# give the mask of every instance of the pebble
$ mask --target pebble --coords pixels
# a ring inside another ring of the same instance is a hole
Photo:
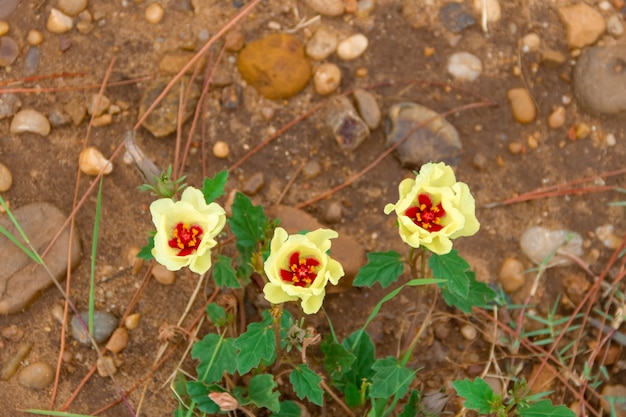
[[[111,124],[113,119],[112,114],[107,113],[97,117],[94,117],[91,121],[91,125],[94,127],[99,127],[106,126]]]
[[[63,105],[63,109],[65,113],[69,116],[72,122],[75,126],[79,126],[84,120],[87,114],[86,106],[84,105],[83,101],[76,97],[74,97],[67,103]]]
[[[617,384],[615,385],[605,385],[602,390],[601,395],[601,400],[604,410],[611,410],[612,408],[609,402],[605,397],[614,397],[614,401],[612,401],[615,412],[616,417],[626,417],[626,403],[623,401],[618,401],[621,399],[626,398],[626,385]]]
[[[165,137],[176,131],[178,126],[180,89],[180,83],[176,83],[176,85],[170,89],[166,95],[152,112],[147,116],[142,125],[146,129],[155,137]],[[159,79],[148,85],[140,101],[139,113],[140,117],[144,114],[165,88],[168,83],[167,79]],[[190,86],[186,101],[187,105],[184,110],[183,114],[182,123],[188,120],[193,114],[200,96],[201,91],[199,86],[195,82]],[[185,81],[184,87],[186,90],[188,86]]]
[[[557,106],[548,117],[548,124],[550,128],[555,129],[561,128],[565,124],[566,120],[566,110],[564,106]]]
[[[17,326],[17,325],[14,324],[3,328],[1,332],[2,337],[3,337],[13,342],[17,342],[21,340],[23,338],[24,334],[24,330]]]
[[[70,38],[65,36],[60,36],[59,39],[58,48],[61,53],[63,53],[67,51],[71,48],[72,44],[72,42]]]
[[[4,36],[9,32],[10,28],[10,26],[8,22],[1,20],[0,21],[0,37]]]
[[[440,18],[446,28],[453,33],[458,33],[469,27],[474,25],[476,22],[470,13],[468,12],[463,4],[454,2],[448,2],[440,10]]]
[[[19,344],[17,351],[13,355],[8,357],[8,359],[3,360],[3,364],[0,370],[0,379],[5,381],[9,379],[16,373],[20,366],[22,362],[27,356],[32,348],[34,342],[28,341],[24,341]]]
[[[607,146],[615,146],[616,144],[616,138],[614,134],[612,133],[608,133],[605,137],[604,139]]]
[[[621,18],[617,15],[613,15],[608,18],[607,23],[607,32],[613,36],[617,38],[622,36],[624,32],[624,27]]]
[[[352,283],[358,271],[366,262],[365,252],[361,244],[355,239],[347,233],[341,233],[338,238],[332,239],[331,256],[341,264],[346,275],[339,282],[337,286],[329,285],[325,288],[327,293],[335,293],[347,291],[352,287]],[[286,229],[288,233],[299,233],[304,230],[313,230],[326,227],[321,224],[311,215],[301,210],[289,206],[279,205],[268,207],[265,212],[269,219],[279,219],[281,227]]]
[[[361,117],[371,130],[375,129],[379,126],[382,117],[380,108],[376,99],[369,91],[357,87],[353,92],[354,99],[356,107]]]
[[[448,72],[458,81],[464,81],[473,82],[480,76],[483,70],[483,66],[481,60],[476,56],[467,52],[457,52],[449,57],[447,68]]]
[[[534,52],[540,49],[541,43],[541,38],[535,33],[529,33],[522,38],[522,42],[523,52]]]
[[[457,129],[442,117],[437,117],[426,125],[416,130],[416,126],[438,115],[435,111],[416,103],[404,102],[392,106],[389,111],[386,135],[386,144],[388,148],[400,140],[405,139],[403,143],[397,147],[395,153],[403,167],[410,169],[418,169],[425,163],[431,161],[442,161],[452,166],[457,166],[460,161],[462,146]],[[404,138],[413,130],[406,139]]]
[[[145,12],[145,18],[148,22],[153,24],[157,24],[161,22],[164,16],[164,9],[160,4],[156,3],[151,3],[146,7]]]
[[[305,178],[310,179],[314,178],[319,175],[321,171],[321,167],[318,161],[314,160],[309,160],[304,166],[302,170],[302,174],[303,174]]]
[[[47,363],[41,361],[37,361],[26,366],[18,373],[18,380],[19,384],[25,387],[36,390],[44,389],[45,388],[52,383],[55,373],[53,367]]]
[[[579,3],[573,5],[558,7],[558,13],[566,31],[567,43],[570,48],[581,48],[593,44],[607,28],[604,19],[601,14],[592,7],[584,3]]]
[[[113,169],[113,164],[103,156],[103,155],[96,147],[87,147],[80,152],[79,159],[79,168],[84,174],[92,176],[97,176],[102,170],[104,175],[107,175],[111,173]]]
[[[152,268],[151,273],[152,275],[157,282],[163,285],[171,285],[175,282],[176,276],[174,271],[169,271],[164,265],[157,264]]]
[[[488,164],[488,160],[486,156],[480,153],[476,153],[473,158],[472,160],[472,164],[477,170],[481,171],[487,168]]]
[[[115,363],[114,359],[108,356],[103,356],[96,361],[96,365],[98,373],[101,377],[107,377],[113,375],[117,373],[117,367]]]
[[[573,72],[573,84],[575,96],[578,103],[585,111],[594,115],[607,114],[616,114],[626,111],[626,69],[624,63],[626,59],[626,45],[614,45],[610,46],[586,48],[579,57]]]
[[[586,295],[591,285],[584,275],[576,272],[571,272],[561,277],[561,284],[567,296],[573,304],[578,305],[583,299]]]
[[[8,17],[16,8],[20,1],[21,0],[5,0],[0,2],[0,19],[4,19]]]
[[[563,64],[564,64],[566,60],[566,56],[560,51],[548,48],[543,48],[541,54],[541,64],[549,68],[557,68]]]
[[[90,98],[89,103],[87,107],[87,111],[89,115],[99,116],[105,113],[109,108],[111,104],[110,100],[107,96],[103,95],[96,94],[92,94]]]
[[[212,149],[213,155],[218,158],[220,159],[224,159],[228,157],[229,153],[229,146],[226,142],[222,141],[217,141],[214,145]]]
[[[611,224],[606,224],[596,228],[595,233],[597,237],[602,243],[606,247],[614,250],[621,246],[622,242],[622,238],[614,233],[614,226]]]
[[[537,110],[531,95],[529,91],[525,88],[514,88],[507,91],[507,95],[513,116],[517,122],[524,124],[530,123],[536,119]]]
[[[51,127],[47,118],[39,112],[33,109],[23,109],[15,114],[11,122],[10,129],[10,133],[20,133],[29,132],[38,134],[42,136],[46,136],[50,133]]]
[[[242,189],[243,193],[249,196],[253,196],[257,194],[261,190],[265,184],[264,178],[264,174],[261,172],[257,172],[247,179]]]
[[[137,256],[141,249],[135,246],[131,246],[128,250],[126,256],[127,265],[131,267],[132,276],[136,276],[144,265],[144,260]]]
[[[358,33],[360,34],[355,34],[345,39],[338,44],[336,52],[338,57],[343,60],[353,60],[359,57],[364,53],[368,46],[368,39],[365,35]]]
[[[344,0],[305,0],[305,4],[312,9],[317,13],[324,16],[338,16],[344,13]]]
[[[369,135],[369,129],[366,123],[360,118],[350,100],[346,97],[342,95],[337,95],[328,100],[326,119],[326,124],[332,131],[335,139],[343,151],[354,151]]]
[[[522,153],[525,151],[524,146],[522,143],[515,141],[510,143],[509,142],[508,149],[510,154],[516,155]]]
[[[0,236],[0,288],[4,288],[0,295],[0,315],[16,313],[26,308],[41,292],[53,283],[43,268],[33,268],[33,263],[30,258],[7,238]],[[46,247],[64,223],[67,216],[56,207],[48,203],[32,203],[13,210],[13,214],[24,232],[30,238],[32,245],[36,248]],[[69,242],[69,230],[65,229],[61,234],[44,259],[51,273],[61,282],[65,279],[67,267],[67,250]],[[81,251],[79,239],[75,237],[72,242],[71,267],[73,268],[81,261]],[[0,224],[15,236],[18,232],[8,218],[0,218]],[[74,236],[79,236],[78,231],[74,230]]]
[[[165,74],[176,74],[180,72],[189,62],[195,55],[194,53],[186,51],[181,51],[177,52],[169,52],[163,55],[158,65],[160,73]],[[189,74],[193,73],[194,65],[193,65],[185,71]]]
[[[244,47],[238,55],[237,64],[242,77],[262,95],[270,99],[286,99],[300,92],[306,85],[311,77],[311,69],[308,61],[305,56],[304,48],[300,42],[295,36],[283,33],[276,33],[250,43]]]
[[[65,14],[56,8],[52,8],[48,19],[46,27],[49,32],[57,34],[61,34],[67,32],[71,30],[73,26],[73,21],[71,17]]]
[[[242,32],[238,30],[231,30],[225,35],[224,40],[224,47],[227,51],[234,52],[238,52],[244,47],[245,43],[245,38]]]
[[[57,4],[59,9],[66,14],[70,16],[75,16],[77,15],[87,8],[88,0],[59,0]]]
[[[515,258],[509,257],[504,260],[500,267],[498,275],[498,281],[505,292],[510,294],[521,288],[525,284],[524,265],[520,261]]]
[[[339,86],[341,82],[341,70],[335,63],[323,63],[316,69],[314,76],[314,87],[317,94],[326,95],[333,93]]]
[[[10,93],[6,93],[4,94],[0,94],[0,120],[13,116],[18,111],[21,106],[21,102],[17,94]]]
[[[556,251],[568,253],[578,257],[582,256],[582,237],[577,233],[566,230],[552,230],[539,226],[533,226],[523,232],[520,239],[520,246],[525,255],[531,260],[537,264],[541,264],[547,261],[547,266],[563,266],[572,264],[572,261],[567,257],[558,254],[554,255]]]
[[[475,327],[471,325],[468,324],[461,327],[460,331],[463,337],[467,340],[475,340],[477,336],[477,331]]]
[[[310,58],[320,61],[325,59],[336,51],[338,43],[337,35],[334,31],[326,27],[322,26],[316,31],[306,44],[305,51]]]
[[[8,36],[0,37],[0,67],[5,67],[10,65],[14,62],[17,57],[19,53],[19,47],[16,41]]]
[[[35,47],[30,47],[24,59],[24,71],[25,75],[32,75],[36,73],[38,68],[39,60],[40,57],[39,48]]]
[[[124,327],[118,327],[113,333],[105,346],[108,350],[115,354],[119,353],[126,348],[127,344],[128,346],[129,337],[127,329]]]
[[[124,322],[125,327],[129,330],[133,330],[137,328],[139,324],[140,320],[140,314],[138,313],[134,313],[127,316]]]
[[[12,184],[12,175],[9,169],[4,164],[0,163],[0,192],[5,192],[9,190]]]
[[[114,330],[117,328],[118,320],[113,314],[101,311],[94,311],[93,322],[93,338],[97,343],[101,343],[109,339]],[[71,321],[71,331],[73,338],[82,344],[89,345],[90,341],[86,330],[78,318],[78,316],[74,316]],[[85,325],[88,325],[88,312],[79,313]]]
[[[236,109],[240,104],[242,100],[242,87],[238,84],[232,84],[226,86],[222,89],[221,100],[221,104],[223,108],[229,110]]]
[[[332,224],[337,223],[341,220],[342,216],[342,205],[339,201],[333,200],[327,204],[324,214],[324,219],[327,223]]]
[[[474,9],[482,19],[483,8],[484,8],[487,22],[493,23],[499,21],[501,18],[501,8],[500,4],[498,0],[474,0]]]

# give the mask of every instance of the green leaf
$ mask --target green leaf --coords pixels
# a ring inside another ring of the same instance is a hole
[[[364,398],[362,398],[360,390],[358,386],[351,382],[348,382],[343,389],[345,397],[346,403],[349,407],[354,408],[364,405]]]
[[[469,281],[465,273],[471,268],[463,258],[459,256],[457,251],[453,249],[449,254],[442,255],[432,254],[429,260],[429,268],[433,271],[433,275],[437,278],[445,279],[447,282],[440,285],[441,288],[446,287],[450,292],[463,298],[467,298],[469,291]]]
[[[350,370],[345,374],[345,380],[352,382],[355,386],[360,387],[363,379],[369,380],[373,372],[372,367],[375,360],[375,347],[368,333],[357,330],[347,337],[341,344],[346,350],[354,355],[356,359],[352,365]]]
[[[254,376],[250,381],[248,387],[247,403],[252,403],[258,407],[263,407],[275,412],[280,410],[279,396],[279,392],[273,390],[278,387],[272,375],[266,374],[260,374]]]
[[[212,273],[215,280],[216,285],[222,288],[241,288],[241,285],[236,276],[235,270],[232,266],[232,260],[230,257],[223,255],[218,255],[218,258],[213,267]]]
[[[404,272],[404,266],[401,255],[393,250],[386,252],[372,252],[367,254],[368,263],[359,270],[354,280],[353,286],[361,286],[372,287],[377,281],[384,288],[395,282]]]
[[[147,245],[141,248],[137,255],[137,258],[144,259],[142,260],[150,261],[154,258],[152,254],[152,250],[154,247],[154,233],[149,236]]]
[[[327,338],[321,343],[320,347],[324,355],[324,366],[332,380],[334,381],[338,379],[344,374],[349,371],[356,358],[354,354],[350,353],[345,347],[338,343],[334,342],[331,338]]]
[[[271,414],[272,417],[301,417],[301,410],[297,403],[288,400],[280,403],[280,411]]]
[[[466,400],[464,404],[465,408],[476,410],[481,414],[488,414],[497,411],[492,409],[492,406],[496,400],[496,396],[494,392],[486,382],[480,378],[477,378],[473,381],[467,379],[460,381],[453,381],[452,384],[458,395],[464,397]]]
[[[192,348],[191,353],[192,358],[200,361],[197,367],[197,371],[198,377],[201,382],[208,383],[219,381],[222,377],[223,373],[233,374],[236,369],[236,349],[231,338],[226,339],[214,333],[210,333],[200,341],[195,343]]]
[[[462,297],[451,291],[446,287],[442,288],[442,294],[445,302],[450,306],[454,306],[466,313],[471,313],[472,307],[483,307],[496,298],[496,294],[487,284],[476,281],[474,271],[466,271],[466,276],[469,283],[469,292],[467,297]]]
[[[210,389],[213,388],[206,385],[201,382],[191,381],[187,381],[187,391],[190,396],[195,403],[197,409],[203,412],[212,414],[221,411],[218,405],[208,397],[208,394],[213,391],[224,391],[221,389]]]
[[[402,398],[408,392],[410,384],[415,376],[415,371],[407,368],[400,363],[396,358],[390,356],[386,358],[377,360],[372,367],[375,372],[372,378],[372,385],[370,395],[373,398],[388,398],[395,396]]]
[[[229,320],[226,312],[224,308],[220,306],[215,303],[211,303],[207,305],[206,312],[208,314],[209,318],[213,324],[217,327],[222,327],[227,324],[228,324]]]
[[[264,240],[265,225],[267,221],[262,207],[253,205],[250,199],[241,193],[237,192],[232,205],[232,216],[228,221],[232,231],[237,238],[237,247],[250,248],[254,248],[260,242]]]
[[[205,178],[202,191],[207,205],[224,194],[224,188],[226,184],[228,177],[228,170],[222,170],[216,174],[213,178]]]
[[[267,311],[263,311],[265,317],[262,322],[253,322],[248,325],[247,330],[234,341],[234,346],[240,350],[237,359],[237,370],[240,375],[244,375],[252,369],[257,367],[262,360],[269,364],[274,362],[276,355],[276,343],[272,320],[270,315]]]
[[[548,400],[543,400],[536,403],[525,406],[518,405],[518,413],[520,417],[575,417],[575,413],[564,405],[555,406]]]
[[[420,399],[420,392],[416,390],[412,390],[406,403],[401,413],[396,417],[415,417],[418,413],[418,407]]]
[[[291,383],[298,398],[302,399],[306,397],[311,402],[319,406],[323,406],[323,390],[320,386],[322,379],[318,374],[313,371],[305,364],[300,364],[292,371],[289,378]]]

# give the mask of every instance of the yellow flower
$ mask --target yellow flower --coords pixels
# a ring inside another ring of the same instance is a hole
[[[395,211],[398,217],[399,231],[402,241],[415,248],[422,246],[439,255],[450,253],[452,247],[451,239],[463,236],[470,236],[476,233],[480,226],[475,214],[475,202],[466,183],[457,182],[453,170],[443,163],[428,163],[422,166],[415,179],[404,179],[399,186],[399,201],[395,204],[387,204],[384,209],[385,215]]]
[[[220,233],[226,222],[225,210],[216,203],[207,204],[201,191],[192,187],[187,187],[184,191],[180,201],[175,202],[171,199],[165,198],[154,201],[150,207],[152,218],[157,230],[154,240],[154,247],[151,252],[157,262],[165,266],[168,270],[175,271],[187,266],[194,272],[200,274],[206,273],[211,267],[211,250],[217,243],[214,237]]]
[[[270,255],[264,263],[264,269],[269,281],[264,287],[265,298],[272,303],[277,304],[300,299],[304,314],[314,314],[320,309],[325,295],[325,287],[329,281],[335,286],[344,274],[342,266],[336,261],[330,258],[327,253],[331,246],[330,239],[338,237],[337,231],[325,229],[319,229],[305,234],[288,235],[284,228],[276,227],[270,246]]]

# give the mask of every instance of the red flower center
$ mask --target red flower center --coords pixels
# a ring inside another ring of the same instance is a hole
[[[299,252],[295,252],[290,256],[289,263],[289,270],[281,269],[280,272],[283,281],[289,282],[296,286],[308,288],[314,281],[317,276],[315,269],[320,263],[319,261],[314,258],[300,258]]]
[[[410,218],[416,225],[430,232],[436,232],[442,229],[441,220],[446,214],[440,201],[439,205],[433,206],[430,196],[426,194],[420,194],[417,201],[417,205],[411,207],[406,210],[404,214]]]
[[[177,256],[187,256],[197,249],[202,239],[203,230],[200,226],[185,224],[181,222],[174,227],[172,233],[173,238],[168,241],[168,245],[172,248],[179,249]]]

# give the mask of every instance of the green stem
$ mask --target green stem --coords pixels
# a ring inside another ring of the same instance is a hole
[[[281,346],[281,336],[280,332],[281,328],[281,321],[283,308],[282,303],[278,305],[273,305],[270,313],[271,313],[273,320],[273,324],[275,339],[276,349],[277,353],[273,368],[271,373],[276,374],[281,364],[283,354],[283,350]]]

